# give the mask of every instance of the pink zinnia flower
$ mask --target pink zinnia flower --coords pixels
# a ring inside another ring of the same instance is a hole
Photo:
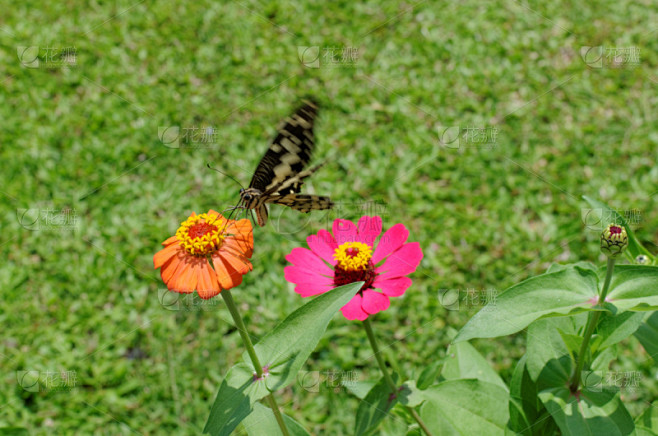
[[[390,304],[389,297],[400,297],[413,282],[406,275],[415,271],[423,256],[419,243],[406,243],[409,233],[404,224],[397,224],[392,227],[375,243],[382,230],[382,219],[378,216],[373,217],[363,216],[356,225],[348,220],[338,219],[333,222],[333,234],[323,229],[307,238],[309,249],[299,247],[292,250],[286,258],[293,265],[287,266],[284,270],[286,280],[296,284],[295,291],[303,297],[307,297],[323,293],[335,287],[358,281],[365,281],[363,288],[340,310],[346,318],[352,320],[365,320],[368,316],[387,309]]]

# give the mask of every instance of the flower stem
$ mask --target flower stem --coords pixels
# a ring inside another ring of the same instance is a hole
[[[394,395],[398,395],[398,387],[393,380],[388,372],[383,358],[381,354],[369,319],[367,317],[363,322],[364,327],[372,349],[381,371],[386,382],[392,390]],[[432,436],[432,434],[427,427],[421,418],[413,408],[403,405],[405,408],[417,422],[422,429],[428,436]]]
[[[286,425],[284,421],[281,413],[274,397],[271,393],[266,397],[268,402],[278,424],[284,436],[290,436]]]
[[[600,318],[602,311],[598,310],[589,314],[582,343],[578,353],[575,372],[573,373],[570,385],[570,391],[573,393],[577,392],[580,384],[582,370],[586,359],[586,355],[589,345],[592,336]],[[599,295],[597,306],[602,307],[605,301],[609,288],[615,263],[615,259],[612,257],[608,257],[606,275],[603,287],[600,296]]]
[[[230,290],[226,289],[220,293],[234,321],[252,362],[256,373],[256,378],[261,378],[263,375],[263,368],[259,360],[254,347],[243,320],[233,299]],[[289,436],[289,433],[275,399],[271,392],[266,398],[281,430],[284,436]]]
[[[256,377],[261,378],[263,374],[263,370],[255,351],[253,344],[247,332],[244,322],[232,297],[230,290],[226,289],[221,292],[220,294],[223,298],[226,305],[234,321],[256,371]]]

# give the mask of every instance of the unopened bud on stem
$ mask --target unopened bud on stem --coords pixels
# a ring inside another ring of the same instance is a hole
[[[611,224],[601,233],[601,251],[607,256],[611,258],[615,258],[620,254],[624,252],[628,245],[628,236],[624,227],[616,224]]]

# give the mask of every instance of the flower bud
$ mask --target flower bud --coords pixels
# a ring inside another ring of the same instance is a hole
[[[611,258],[615,258],[625,250],[628,245],[628,236],[624,227],[616,224],[611,224],[601,233],[601,251],[607,256]]]

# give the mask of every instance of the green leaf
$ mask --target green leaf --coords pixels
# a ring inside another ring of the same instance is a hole
[[[590,365],[590,371],[607,371],[610,366],[610,363],[617,358],[617,350],[616,346],[611,346],[597,353],[595,357],[592,361]]]
[[[525,436],[531,436],[533,433],[533,423],[535,423],[543,407],[537,396],[537,386],[528,373],[526,365],[527,359],[527,353],[518,362],[511,379],[510,384],[510,408],[509,406],[510,419],[508,423],[508,428],[516,434],[521,434]]]
[[[597,435],[631,435],[634,430],[633,420],[620,399],[619,392],[604,391],[596,392],[585,390],[581,391],[578,399],[565,387],[555,387],[540,392],[539,397],[554,419],[564,436]]]
[[[604,312],[601,317],[596,329],[596,337],[591,347],[596,351],[602,350],[617,343],[633,334],[640,326],[645,315],[644,313],[630,312],[626,312],[615,315]]]
[[[652,430],[638,424],[636,424],[635,431],[635,436],[658,436],[658,432]]]
[[[641,415],[636,418],[635,423],[638,430],[638,435],[642,435],[644,434],[640,431],[640,427],[647,435],[653,435],[658,434],[658,402],[653,402]]]
[[[627,231],[629,242],[627,249],[630,259],[635,259],[640,254],[647,255],[653,262],[654,256],[645,248],[644,248],[635,235],[632,229],[628,224],[623,216],[622,216],[616,211],[612,209],[604,203],[586,196],[582,197],[595,209],[599,209],[601,214],[600,220],[604,216],[608,217],[612,222],[605,223],[601,222],[602,231],[609,224],[614,223],[623,225]]]
[[[418,378],[416,385],[417,385],[418,389],[424,390],[434,383],[439,374],[442,366],[445,360],[441,359],[433,362],[423,370]]]
[[[447,351],[446,362],[443,368],[442,375],[446,380],[467,379],[476,379],[497,385],[508,391],[507,386],[497,373],[491,367],[487,360],[472,346],[466,342],[459,342],[461,343],[451,344]]]
[[[252,366],[245,363],[239,363],[231,368],[222,382],[217,396],[210,413],[204,432],[216,435],[230,435],[240,422],[250,414],[255,401],[270,394],[263,380],[254,380],[254,371]]]
[[[433,386],[424,391],[425,401],[420,409],[421,417],[432,433],[436,435],[504,435],[509,416],[508,404],[510,399],[507,391],[499,386],[477,380],[449,380]]]
[[[589,269],[595,272],[598,272],[598,267],[592,263],[584,261],[566,265],[562,264],[552,263],[547,270],[546,273],[551,273],[561,271],[573,267],[579,267],[583,269]]]
[[[404,420],[400,419],[387,419],[382,422],[378,429],[377,436],[398,436],[402,435],[413,436],[425,436],[424,433],[415,432],[415,433],[408,432],[410,426]]]
[[[564,332],[560,329],[558,329],[558,333],[559,333],[571,356],[574,357],[576,356],[579,350],[583,340],[581,336],[574,334],[569,334]]]
[[[598,291],[598,276],[593,270],[573,266],[556,272],[537,276],[524,281],[508,289],[498,296],[495,302],[491,302],[481,310],[464,326],[453,342],[465,341],[474,338],[488,338],[512,334],[521,330],[537,319],[547,316],[571,315],[592,309],[596,302]]]
[[[615,266],[609,292],[605,300],[611,303],[622,312],[627,310],[640,311],[658,310],[658,266],[628,265]],[[599,272],[599,276],[605,276],[605,268],[601,268]]]
[[[292,313],[271,332],[256,344],[255,348],[261,364],[268,367],[269,374],[261,380],[254,380],[255,370],[247,353],[243,353],[243,362],[232,367],[221,385],[203,432],[215,435],[229,435],[245,417],[251,413],[254,403],[272,391],[283,388],[294,381],[299,370],[317,344],[334,314],[351,299],[364,282],[357,282],[336,288],[319,296]]]
[[[424,392],[417,387],[415,381],[411,380],[403,383],[398,395],[399,402],[404,405],[410,407],[416,407],[422,403],[425,399]]]
[[[397,402],[397,391],[393,393],[383,377],[368,393],[364,399],[360,403],[356,413],[355,434],[358,435],[366,434],[376,429],[380,422],[387,416],[389,411]]]
[[[257,402],[254,405],[252,413],[243,421],[243,427],[249,436],[259,436],[263,435],[274,436],[284,436],[271,409]],[[283,413],[283,418],[290,435],[293,436],[310,436],[310,434],[296,421]]]
[[[343,384],[343,385],[350,393],[354,395],[359,399],[364,399],[368,393],[373,387],[376,383],[369,381],[359,381],[355,382],[351,382]]]
[[[568,378],[571,365],[567,365],[566,361],[571,359],[570,351],[563,339],[562,334],[577,335],[583,328],[587,321],[588,314],[584,313],[573,317],[547,318],[536,321],[529,326],[527,336],[527,349],[526,354],[528,359],[526,365],[532,380],[538,381],[540,374],[544,371],[543,383],[547,383],[547,386],[555,386]]]
[[[291,314],[270,333],[260,340],[255,346],[256,352],[262,365],[269,368],[269,376],[265,379],[268,387],[273,392],[287,386],[295,380],[298,372],[323,335],[329,323],[336,312],[351,300],[361,287],[364,282],[357,282],[339,287],[316,298]],[[249,361],[246,350],[242,359]]]
[[[648,318],[638,329],[634,334],[649,355],[653,358],[656,363],[658,363],[658,312],[653,312]]]

